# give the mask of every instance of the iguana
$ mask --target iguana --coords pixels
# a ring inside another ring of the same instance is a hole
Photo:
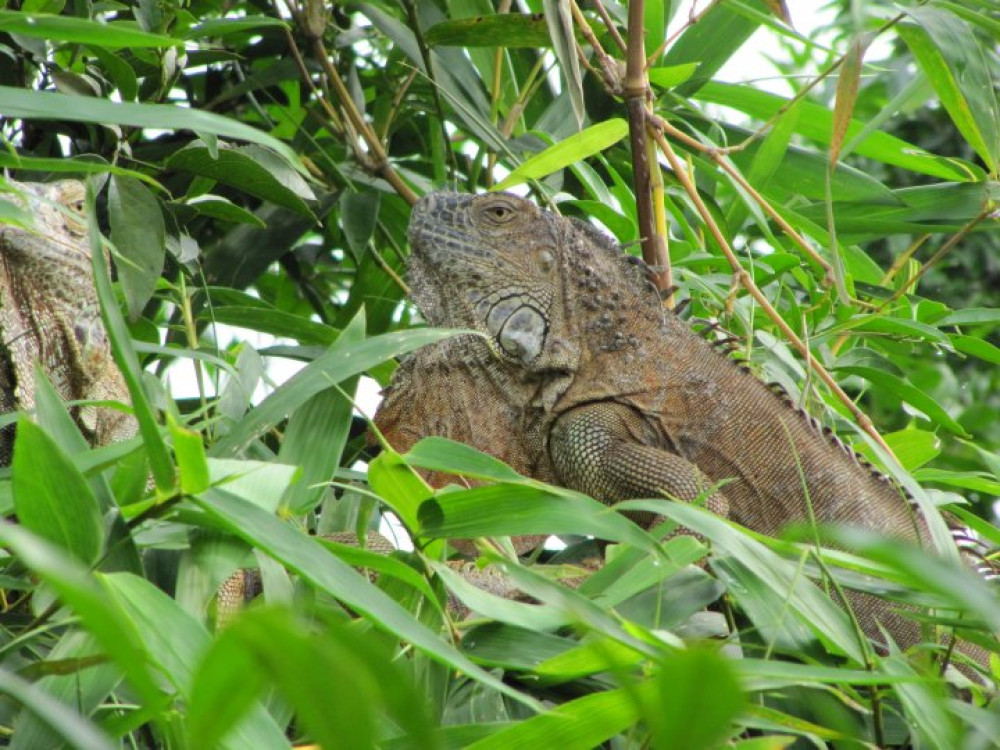
[[[395,448],[404,451],[426,434],[463,441],[504,461],[523,474],[583,492],[606,503],[665,494],[689,501],[725,480],[729,482],[708,497],[709,508],[758,532],[774,536],[789,524],[815,517],[815,522],[861,526],[931,547],[928,524],[903,492],[809,416],[664,308],[643,267],[598,228],[542,210],[523,198],[501,193],[474,195],[439,192],[425,196],[413,210],[409,227],[411,296],[430,325],[474,329],[486,336],[459,336],[418,351],[397,370],[374,422]],[[867,636],[881,641],[880,622],[903,648],[921,640],[919,627],[874,596],[858,593],[850,601]],[[982,662],[986,653],[971,645],[966,650]]]
[[[0,223],[0,414],[31,410],[35,404],[35,370],[38,366],[66,402],[109,400],[130,403],[126,385],[112,358],[108,338],[102,323],[97,295],[92,281],[91,254],[82,213],[85,190],[83,183],[69,180],[45,184],[7,182],[12,192],[3,193],[0,198],[18,206],[30,224]],[[138,427],[132,414],[106,407],[89,404],[70,405],[70,413],[91,445],[102,445],[135,435]],[[15,429],[13,423],[0,430],[0,465],[10,464]]]

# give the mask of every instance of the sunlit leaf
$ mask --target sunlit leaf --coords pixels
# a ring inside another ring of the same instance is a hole
[[[537,154],[528,159],[497,185],[496,189],[501,190],[526,181],[543,177],[576,162],[589,157],[611,147],[623,139],[628,134],[628,123],[621,119],[612,119],[591,126],[575,134]]]

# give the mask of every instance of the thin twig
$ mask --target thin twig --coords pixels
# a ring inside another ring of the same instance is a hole
[[[711,160],[737,182],[764,211],[803,252],[810,260],[821,268],[825,274],[824,285],[829,286],[832,282],[832,267],[809,244],[742,175],[732,162],[725,157],[727,149],[707,146],[673,126],[665,119],[652,114],[649,119],[652,126],[702,154]]]
[[[658,290],[668,290],[672,285],[670,264],[666,246],[665,219],[662,212],[662,181],[659,192],[655,190],[652,170],[658,167],[646,122],[650,114],[647,102],[649,90],[645,66],[643,24],[644,0],[631,0],[628,10],[628,39],[625,80],[623,90],[627,110],[632,158],[634,193],[643,259],[650,268],[652,281]],[[660,194],[660,211],[658,215],[654,204],[654,196]]]
[[[907,292],[926,274],[928,270],[936,264],[949,252],[971,231],[979,224],[994,213],[995,209],[988,207],[982,210],[978,215],[968,222],[931,256],[912,277],[908,279],[886,300],[880,305],[877,311],[881,311],[894,302]]]
[[[614,22],[600,0],[594,0],[594,5],[604,24],[607,30],[617,46],[622,53],[626,52],[627,47]]]
[[[402,198],[412,205],[418,201],[416,195],[393,168],[380,139],[358,110],[342,78],[332,64],[322,38],[322,24],[316,19],[308,18],[304,12],[298,9],[294,0],[283,0],[290,14],[303,34],[312,44],[314,56],[321,66],[328,82],[332,86],[334,94],[346,114],[347,120],[366,145],[368,152],[355,151],[364,167],[385,179]],[[303,74],[308,73],[299,55],[296,60]],[[327,104],[325,108],[329,112],[333,109]],[[311,82],[311,78],[305,74],[306,79]],[[291,46],[294,55],[294,42]]]
[[[453,177],[458,174],[458,164],[454,153],[451,147],[446,127],[446,121],[444,109],[435,79],[432,55],[424,39],[417,12],[415,0],[404,0],[409,20],[428,78],[432,84],[431,89],[435,109],[440,125],[440,133],[442,141]]]

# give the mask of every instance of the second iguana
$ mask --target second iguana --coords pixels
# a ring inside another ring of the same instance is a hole
[[[69,410],[89,443],[96,446],[131,437],[137,432],[137,424],[131,413],[79,401],[107,401],[130,402],[126,385],[112,358],[110,344],[101,320],[98,297],[92,281],[91,256],[83,210],[85,187],[80,181],[66,180],[47,184],[7,182],[12,191],[2,196],[21,208],[28,221],[27,225],[0,224],[0,414],[34,409],[36,368],[47,378],[65,401],[74,403]],[[0,430],[0,466],[10,462],[13,445],[13,423]]]
[[[708,497],[709,508],[758,532],[774,536],[791,523],[807,521],[863,527],[927,546],[933,546],[925,519],[902,491],[808,416],[664,308],[643,267],[600,231],[585,223],[543,211],[527,200],[503,193],[480,195],[433,193],[414,208],[408,232],[412,251],[409,268],[413,299],[430,325],[475,329],[486,336],[461,336],[421,350],[399,368],[375,422],[396,448],[404,451],[423,435],[438,435],[465,442],[504,461],[523,474],[581,491],[607,503],[665,495],[689,501],[721,482],[729,482]],[[865,634],[881,642],[880,623],[903,648],[920,641],[920,627],[874,596],[857,593],[850,600]],[[986,654],[970,644],[965,650],[983,663]]]

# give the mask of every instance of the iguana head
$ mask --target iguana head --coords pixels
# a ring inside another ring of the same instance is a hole
[[[549,342],[560,269],[557,262],[559,237],[554,224],[533,204],[516,196],[500,193],[475,196],[450,193],[434,193],[425,197],[414,209],[408,229],[413,253],[410,268],[414,299],[430,323],[443,326],[474,328],[488,335],[496,352],[503,358],[529,368],[540,360]]]
[[[503,192],[475,195],[442,192],[426,195],[412,211],[409,230],[411,248],[410,273],[412,297],[431,325],[472,328],[488,335],[498,356],[531,372],[577,372],[584,352],[614,351],[637,345],[626,318],[638,299],[648,297],[642,269],[632,265],[610,238],[588,224],[539,209],[532,202]]]
[[[40,276],[38,283],[44,283],[45,277],[56,273],[58,283],[52,284],[55,294],[62,290],[76,295],[77,290],[67,288],[71,282],[90,283],[90,251],[86,236],[86,222],[83,215],[85,192],[84,184],[73,179],[51,183],[23,183],[7,182],[8,192],[0,192],[0,199],[15,204],[20,210],[14,209],[12,222],[0,222],[0,245],[5,263],[12,273],[26,277]]]

